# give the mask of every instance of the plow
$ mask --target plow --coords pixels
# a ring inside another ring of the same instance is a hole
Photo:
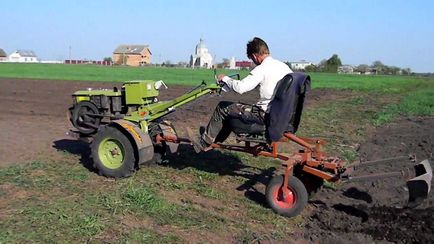
[[[69,135],[89,142],[94,166],[100,175],[113,178],[123,178],[131,176],[134,172],[149,164],[162,162],[167,153],[176,153],[180,144],[192,144],[190,137],[179,136],[171,122],[164,119],[165,116],[176,111],[179,107],[210,94],[221,94],[225,87],[215,82],[208,84],[204,81],[190,91],[176,98],[166,101],[159,101],[159,89],[168,87],[163,81],[141,80],[125,82],[121,88],[105,89],[90,89],[78,91],[72,94],[73,103],[67,114],[74,128]],[[340,158],[328,155],[324,148],[326,141],[319,138],[298,137],[295,132],[285,131],[279,140],[271,141],[266,136],[268,128],[263,127],[252,130],[234,130],[237,144],[213,143],[209,149],[236,151],[258,157],[267,157],[277,159],[281,162],[283,174],[273,176],[266,187],[265,195],[267,203],[276,213],[289,217],[294,217],[301,213],[307,204],[310,192],[320,188],[324,182],[341,183],[360,181],[378,180],[388,177],[400,177],[404,179],[409,192],[408,207],[415,207],[425,200],[430,192],[433,172],[429,160],[417,161],[414,157],[404,156],[366,162],[349,163]],[[408,168],[397,171],[365,175],[355,175],[358,168],[396,161],[399,160],[408,160],[413,163]],[[298,151],[289,153],[285,152],[280,148],[289,143],[297,145]],[[300,93],[300,103],[304,102],[304,97],[310,88],[310,79],[307,75],[306,87]],[[289,78],[287,86],[291,86],[293,81]]]

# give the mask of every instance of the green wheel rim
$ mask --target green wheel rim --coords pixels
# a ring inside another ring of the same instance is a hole
[[[124,147],[121,142],[113,138],[105,138],[100,144],[98,148],[98,154],[101,161],[104,166],[110,169],[116,169],[122,166],[125,156],[125,151]]]

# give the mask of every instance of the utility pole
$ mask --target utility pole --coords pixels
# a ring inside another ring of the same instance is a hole
[[[72,58],[71,53],[72,48],[70,45],[69,48],[69,59],[71,63],[72,61],[71,56]]]

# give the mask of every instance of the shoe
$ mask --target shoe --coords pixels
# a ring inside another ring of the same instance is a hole
[[[201,138],[195,135],[191,128],[187,127],[187,133],[190,140],[196,153],[201,153],[199,152],[205,151],[205,148],[209,147]]]
[[[206,127],[204,126],[200,126],[199,131],[199,132],[201,136],[205,133],[206,129]]]

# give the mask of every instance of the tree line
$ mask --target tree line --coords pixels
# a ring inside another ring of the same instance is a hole
[[[402,68],[395,66],[391,66],[384,64],[380,61],[374,61],[371,65],[365,64],[360,64],[356,66],[351,66],[354,73],[363,73],[361,74],[367,73],[385,75],[408,75],[412,74],[411,68]],[[317,65],[311,65],[306,67],[304,71],[309,72],[318,72],[337,73],[340,66],[342,66],[342,62],[340,58],[337,54],[333,54],[330,58],[324,59]]]

